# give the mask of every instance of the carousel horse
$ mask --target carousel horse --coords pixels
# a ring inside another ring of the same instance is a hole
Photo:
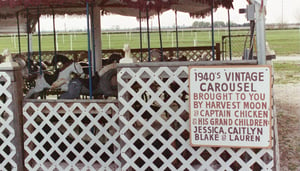
[[[102,59],[102,66],[104,67],[111,64],[115,63],[119,63],[119,61],[123,58],[122,55],[121,55],[117,53],[113,53],[109,56],[110,57],[106,59]],[[83,68],[85,74],[88,75],[89,73],[89,65],[87,61],[88,60],[85,60],[84,58],[81,57],[81,59],[79,62]],[[84,59],[83,61],[82,59],[83,59]]]
[[[48,88],[55,88],[59,87],[65,92],[58,97],[61,99],[77,99],[81,95],[89,95],[89,78],[82,78],[77,76],[73,74],[73,78],[67,77],[70,79],[65,79],[59,78],[59,74],[63,75],[62,74],[64,70],[58,69],[52,74],[43,73],[42,76],[37,79],[36,83],[36,87],[29,91],[25,98],[29,98]],[[116,64],[122,57],[121,55],[117,54],[112,54],[105,62],[105,66],[99,72],[95,72],[92,77],[92,82],[93,96],[117,96],[117,87],[116,80],[115,82],[117,73]],[[71,66],[72,60],[63,55],[55,55],[51,61],[46,64],[53,67],[56,64],[63,64],[62,68],[66,66]],[[74,68],[79,70],[80,67],[80,72],[74,70],[66,74],[67,75],[74,73],[79,73],[87,76],[89,72],[88,73],[89,64],[85,61],[79,61],[77,66]]]
[[[64,64],[62,68],[54,70],[54,74],[43,73],[37,77],[36,82],[36,86],[28,91],[27,96],[26,94],[25,99],[32,98],[36,98],[38,94],[39,93],[43,91],[44,89],[48,89],[61,88],[62,91],[67,91],[68,89],[68,84],[71,79],[71,73],[75,73],[79,75],[83,74],[83,70],[81,65],[77,62],[72,62],[68,64]]]
[[[117,97],[117,91],[118,93],[117,86],[117,67],[116,63],[114,63],[105,66],[93,76],[92,81],[92,95],[96,97],[102,96],[109,97]],[[89,95],[89,84],[88,79],[84,79],[80,78],[79,79],[83,86],[82,85],[81,94],[84,95]]]
[[[44,67],[45,65],[45,70],[49,69],[47,68],[52,68],[49,70],[52,70],[58,68],[64,68],[64,67],[69,65],[69,64],[73,63],[73,60],[69,59],[67,56],[59,54],[55,54],[50,62],[48,61],[43,61],[42,63]]]
[[[92,95],[95,97],[117,97],[118,88],[116,79],[117,77],[117,67],[116,62],[113,63],[105,66],[99,71],[95,73],[92,77]],[[79,98],[80,95],[84,95],[88,96],[90,92],[89,93],[90,88],[89,83],[89,78],[85,78],[75,77],[70,82],[68,86],[68,91],[61,95],[59,99],[74,99]]]
[[[59,96],[60,99],[74,99],[79,98],[80,95],[89,95],[89,79],[76,76],[70,77],[70,74],[75,73],[83,74],[88,75],[88,63],[84,61],[77,62],[75,63],[66,56],[57,54],[50,62],[46,63],[49,66],[54,66],[55,64],[59,64],[64,65],[61,67],[66,67],[66,69],[58,69],[54,71],[54,74],[50,74],[46,72],[42,73],[43,74],[36,79],[36,86],[28,92],[25,98],[36,98],[39,92],[43,91],[45,89],[51,89],[60,87],[64,93]],[[105,61],[105,66],[99,72],[95,72],[92,77],[92,87],[94,96],[117,96],[117,86],[116,81],[111,81],[116,78],[117,71],[116,67],[116,63],[123,57],[118,54],[113,54]],[[70,67],[74,66],[73,69],[69,69],[67,73],[65,70]]]
[[[123,57],[119,54],[112,53],[108,59],[104,59],[102,60],[103,68],[102,68],[92,76],[92,92],[93,96],[98,97],[104,96],[107,97],[117,97],[117,83],[116,79],[117,75],[117,67],[116,63],[120,63],[119,62]],[[82,83],[81,95],[89,95],[89,79],[77,78],[80,82],[81,85]]]
[[[119,62],[122,57],[120,54],[115,54],[113,53],[108,59],[104,59],[103,58],[102,63],[104,67],[94,73],[92,77],[92,95],[96,98],[103,97],[117,97],[117,67],[116,63],[120,63]],[[74,77],[70,82],[68,86],[68,91],[61,95],[59,99],[75,99],[79,98],[80,95],[83,95],[88,96],[90,93],[89,78],[82,78]],[[89,71],[88,72],[89,66],[88,64],[85,60],[80,62],[81,66],[85,69],[83,69],[85,74],[88,75]]]

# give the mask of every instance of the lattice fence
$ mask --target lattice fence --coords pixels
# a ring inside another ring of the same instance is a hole
[[[4,72],[0,72],[0,107],[1,105],[0,112],[0,169],[7,170],[17,170],[17,164],[14,159],[16,155],[16,148],[13,143],[13,139],[15,138],[15,132],[11,125],[14,119],[13,112],[9,107],[13,102],[12,99],[12,95],[10,91],[11,82],[12,82],[11,78],[8,74]]]
[[[203,47],[183,47],[176,49],[178,48],[163,48],[162,52],[164,56],[163,61],[208,61],[212,60],[212,47],[210,46],[207,46]],[[137,61],[141,62],[145,62],[149,61],[149,56],[148,51],[147,49],[143,49],[142,53],[142,55],[140,50],[138,49],[132,49],[131,52],[132,57],[137,58]],[[151,58],[150,61],[153,61],[157,62],[161,61],[161,57],[159,56],[152,55],[152,51],[151,49],[150,54]],[[220,52],[219,46],[215,46],[216,55],[219,55],[219,50]],[[160,54],[160,49],[153,49],[155,51],[159,51]]]
[[[171,48],[169,47],[163,48],[163,53],[165,57],[167,58],[163,60],[174,60],[170,58],[175,58],[175,60],[178,60],[177,57],[177,51],[178,53],[178,58],[180,58],[185,57],[187,61],[205,61],[212,60],[212,47],[210,46],[201,46],[197,47],[187,47]],[[144,62],[148,61],[148,49],[144,48],[145,49],[131,49],[131,56],[134,58],[138,58],[136,59],[140,62]],[[81,54],[87,54],[87,51],[58,51],[55,53],[67,56],[70,59],[77,61],[80,57]],[[115,53],[124,56],[124,51],[121,49],[115,49],[113,50],[102,50],[102,58],[105,59],[109,58],[110,56],[111,55]],[[42,61],[46,61],[50,62],[54,56],[54,52],[52,51],[44,51],[41,53],[41,57]],[[39,52],[33,52],[30,57],[33,60],[37,62],[39,61]],[[215,49],[215,53],[216,57],[221,55],[220,54],[220,46],[216,43]],[[150,59],[153,61],[160,61],[160,59]],[[24,57],[25,56],[29,55],[27,53],[23,53]],[[154,49],[157,50],[161,50],[159,49]]]
[[[116,102],[105,103],[94,101],[49,101],[39,101],[29,102],[25,103],[23,108],[24,122],[24,136],[25,164],[26,169],[31,170],[117,170],[121,168],[121,163],[119,159],[120,153],[120,145],[118,141],[119,136],[118,113],[118,108]]]
[[[275,145],[270,149],[229,148],[225,148],[191,147],[189,139],[189,115],[188,92],[188,66],[183,66],[175,67],[174,65],[159,67],[148,64],[148,66],[127,66],[121,67],[118,74],[119,90],[120,127],[121,141],[122,170],[270,170],[275,168],[275,157],[274,153]]]
[[[276,137],[273,137],[273,144],[271,149],[265,149],[206,147],[192,147],[190,143],[189,134],[188,67],[191,63],[187,62],[183,63],[168,62],[166,63],[155,63],[127,64],[119,65],[118,78],[119,88],[118,101],[85,101],[81,100],[73,101],[26,101],[23,108],[24,122],[24,135],[25,167],[29,170],[276,170]],[[216,65],[212,61],[210,65]]]

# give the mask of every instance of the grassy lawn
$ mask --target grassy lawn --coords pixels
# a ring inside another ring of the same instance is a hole
[[[274,63],[273,61],[274,72],[276,73],[275,76],[275,84],[281,84],[296,83],[300,82],[300,61],[275,61]]]
[[[276,55],[285,55],[300,54],[300,30],[296,29],[290,30],[266,30],[266,39],[269,43],[270,48],[276,52]],[[116,33],[102,32],[102,49],[122,49],[125,43],[129,43],[132,48],[140,48],[140,34],[137,32],[128,32]],[[56,35],[57,46],[57,50],[87,50],[87,37],[86,33],[60,33]],[[195,43],[198,46],[211,46],[211,31],[178,31],[178,43],[180,47],[194,46]],[[18,48],[19,48],[17,35],[2,35],[0,38],[0,50],[7,48],[9,48],[11,52],[18,52]],[[41,41],[41,51],[53,51],[54,47],[54,38],[53,34],[47,34],[43,33],[40,39]],[[176,35],[175,31],[165,31],[161,33],[162,37],[163,47],[176,47]],[[232,49],[240,54],[244,47],[245,37],[242,37],[238,40],[232,37]],[[158,32],[151,32],[150,37],[150,48],[156,48],[160,47],[159,34]],[[222,36],[229,34],[226,30],[216,30],[214,35],[216,43],[222,43]],[[25,34],[20,37],[21,43],[21,51],[26,52],[28,48],[27,45],[27,35]],[[32,43],[33,51],[39,51],[38,37],[35,33],[32,37]],[[148,48],[147,33],[142,33],[142,44],[143,48]],[[232,35],[248,34],[248,30],[242,30],[240,31],[232,31]]]
[[[267,30],[266,33],[266,38],[270,45],[271,49],[275,50],[276,54],[279,55],[283,55],[300,54],[300,29],[295,29],[291,30]]]

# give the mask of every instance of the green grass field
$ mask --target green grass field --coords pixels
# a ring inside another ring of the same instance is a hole
[[[276,55],[285,55],[300,54],[300,29],[293,29],[289,30],[266,30],[266,39],[269,43],[270,48],[276,52]],[[132,48],[140,48],[140,34],[137,32],[132,32],[112,33],[104,32],[101,37],[102,41],[102,49],[122,49],[125,43],[129,43]],[[59,33],[57,36],[57,50],[63,51],[64,50],[87,50],[87,37],[86,33]],[[197,46],[211,46],[211,31],[178,31],[179,46],[181,47],[194,46],[195,42]],[[12,52],[18,52],[19,47],[18,42],[18,35],[0,35],[0,50],[7,48]],[[47,34],[43,33],[41,37],[41,51],[53,51],[54,47],[54,38],[53,34]],[[165,31],[161,33],[162,35],[163,47],[176,47],[176,35],[175,31]],[[233,51],[242,51],[244,45],[245,37],[237,39],[232,37],[232,47]],[[159,35],[156,31],[150,34],[150,48],[157,48],[160,46]],[[214,35],[216,43],[222,43],[222,35],[228,35],[227,30],[221,31],[216,30]],[[27,34],[21,36],[21,52],[27,52]],[[32,37],[33,46],[33,51],[39,51],[38,37],[35,33]],[[148,48],[147,39],[147,34],[143,32],[142,36],[143,48]],[[248,30],[242,30],[240,31],[232,31],[232,35],[248,34]]]
[[[282,84],[295,83],[299,83],[300,81],[300,61],[274,61],[273,63],[275,74],[275,84]]]

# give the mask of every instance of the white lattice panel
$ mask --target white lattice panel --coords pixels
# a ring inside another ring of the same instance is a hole
[[[119,100],[120,120],[120,126],[122,166],[122,170],[269,170],[274,169],[274,153],[273,149],[222,148],[194,147],[190,147],[189,136],[189,114],[188,91],[188,69],[185,65],[181,67],[125,67],[120,69],[118,74],[119,92],[118,96]]]
[[[8,89],[11,84],[11,80],[10,76],[6,73],[4,72],[0,72],[0,107],[0,159],[0,169],[7,170],[17,170],[17,165],[15,161],[14,162],[14,158],[16,155],[16,148],[13,144],[12,142],[15,136],[15,132],[13,128],[12,129],[11,124],[14,118],[13,117],[13,113],[11,109],[9,107],[12,103],[12,95],[9,91]]]
[[[49,102],[43,101],[41,102],[28,102],[23,106],[24,124],[24,131],[25,167],[29,170],[116,170],[120,169],[120,162],[118,158],[120,155],[120,146],[118,140],[119,135],[118,114],[118,106],[114,103],[101,103],[84,101],[78,102],[70,102],[65,101],[57,102]]]

